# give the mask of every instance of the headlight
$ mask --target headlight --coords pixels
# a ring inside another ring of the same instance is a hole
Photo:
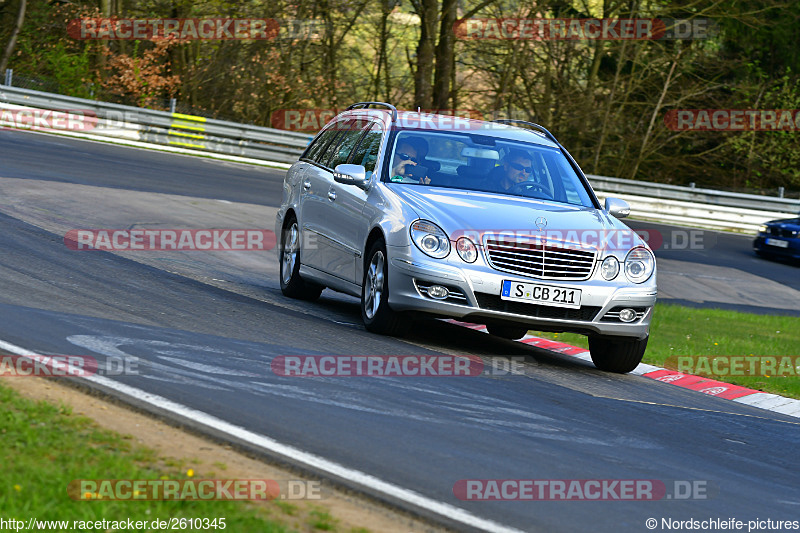
[[[450,243],[448,238],[444,231],[435,224],[429,221],[423,220],[418,220],[410,227],[410,232],[412,240],[419,249],[426,254],[432,257],[440,259],[444,258],[450,253]]]
[[[602,277],[607,280],[612,280],[618,275],[620,268],[619,262],[615,256],[609,256],[602,262],[601,269]]]
[[[625,273],[628,279],[635,283],[641,283],[647,280],[652,274],[655,268],[655,260],[651,252],[641,246],[630,251],[627,255],[625,261]]]
[[[461,259],[468,263],[472,263],[476,261],[477,257],[477,249],[474,243],[468,237],[461,237],[456,242],[456,250]]]
[[[761,225],[758,230],[760,234],[761,233],[765,233],[769,231],[769,227],[766,225]]]

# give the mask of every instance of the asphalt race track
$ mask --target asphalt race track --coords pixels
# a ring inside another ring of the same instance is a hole
[[[645,519],[720,518],[794,520],[800,509],[797,420],[635,376],[601,373],[588,363],[438,321],[424,321],[404,340],[375,336],[362,329],[357,300],[326,291],[316,304],[288,300],[279,293],[275,252],[78,252],[64,246],[63,235],[70,228],[189,227],[271,228],[279,201],[283,171],[0,129],[0,339],[39,354],[76,354],[133,361],[138,371],[109,379],[171,400],[285,444],[465,511],[506,528],[530,531],[647,531]],[[657,250],[664,298],[694,304],[800,314],[800,268],[755,258],[747,237],[706,232],[704,248]],[[278,376],[270,370],[273,358],[284,355],[406,355],[465,354],[521,358],[521,372],[513,375],[499,369],[477,377],[375,378],[302,378]],[[663,480],[670,492],[676,481],[696,481],[707,488],[708,498],[649,501],[461,501],[454,496],[453,485],[462,479]],[[669,234],[687,229],[634,222],[633,227]],[[703,288],[685,293],[688,282]]]

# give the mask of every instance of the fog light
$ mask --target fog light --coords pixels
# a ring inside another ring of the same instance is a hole
[[[620,321],[628,323],[634,321],[636,318],[636,312],[632,309],[624,309],[620,311],[619,315]]]
[[[438,285],[433,285],[428,288],[427,293],[429,297],[436,299],[445,299],[449,295],[449,291],[446,287]]]

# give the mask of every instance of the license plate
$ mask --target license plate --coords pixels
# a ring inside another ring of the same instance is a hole
[[[553,306],[573,308],[580,308],[581,290],[563,287],[554,286],[504,280],[502,286],[501,299],[505,300],[518,301]]]
[[[789,243],[788,241],[781,240],[769,238],[767,239],[766,240],[766,244],[782,248],[787,248]]]

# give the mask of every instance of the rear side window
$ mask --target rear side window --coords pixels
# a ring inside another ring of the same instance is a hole
[[[337,135],[332,142],[328,144],[324,151],[316,160],[320,164],[324,166],[328,166],[328,163],[336,152],[336,150],[348,132],[350,127],[348,123],[343,121],[334,125],[333,129],[336,130]]]
[[[374,171],[375,165],[377,160],[383,132],[379,124],[374,123],[362,138],[352,155],[350,162],[357,165],[363,165],[368,173]]]
[[[305,153],[304,157],[310,160],[317,162],[320,155],[328,144],[336,135],[338,131],[334,126],[326,130],[320,135],[316,139],[309,149]]]

